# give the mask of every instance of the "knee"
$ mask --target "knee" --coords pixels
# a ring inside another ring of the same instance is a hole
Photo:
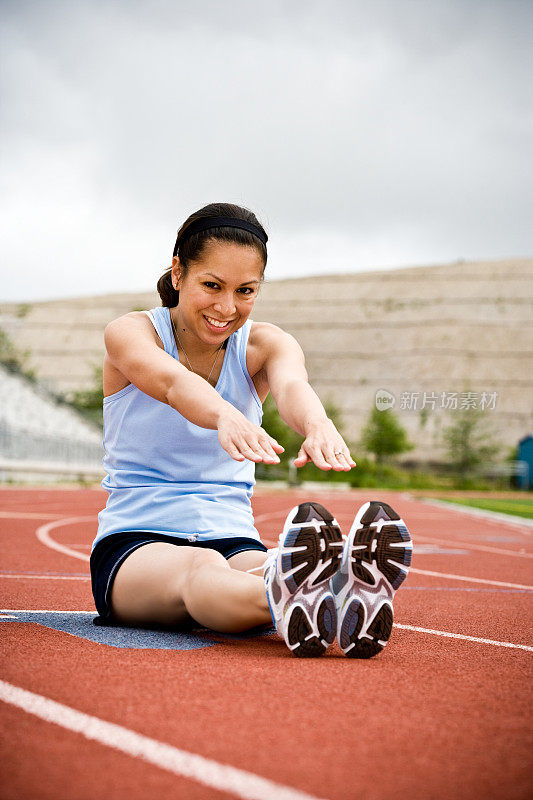
[[[193,550],[184,574],[185,583],[189,583],[197,577],[200,573],[205,574],[206,568],[215,567],[230,569],[229,565],[225,558],[217,551],[209,549],[198,548]]]

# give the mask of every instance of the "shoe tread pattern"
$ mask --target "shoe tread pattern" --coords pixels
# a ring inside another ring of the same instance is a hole
[[[312,586],[318,585],[330,579],[337,571],[340,565],[343,541],[340,529],[334,522],[333,516],[318,503],[303,503],[298,507],[298,511],[293,520],[294,525],[298,523],[302,526],[289,531],[285,538],[284,545],[289,548],[304,548],[295,552],[287,552],[282,555],[282,573],[288,573],[300,566],[293,574],[286,579],[286,584],[291,591],[296,591],[314,571],[320,562],[324,563],[324,569],[319,572],[312,582]],[[321,533],[317,533],[315,527],[301,525],[313,519],[320,521]],[[321,543],[325,546],[322,550]]]
[[[358,615],[358,624],[351,634],[350,631],[348,614],[345,618],[341,635],[341,645],[347,657],[354,658],[370,658],[381,652],[391,635],[393,624],[393,612],[389,603],[385,602],[379,609],[363,637],[359,638],[360,631],[364,623],[364,610],[361,603],[356,600],[351,604],[359,606],[355,609]],[[351,642],[355,645],[350,648]],[[350,607],[349,612],[353,611]]]
[[[323,601],[318,609],[317,622],[319,635],[308,638],[312,631],[309,621],[304,611],[300,606],[296,606],[291,612],[288,628],[288,640],[294,655],[301,658],[321,656],[335,637],[336,610],[332,596],[327,596]]]
[[[383,525],[379,531],[370,525],[380,519],[389,520],[394,523],[402,520],[391,507],[384,503],[373,501],[359,522],[364,526],[355,532],[352,554],[352,569],[355,576],[360,580],[370,585],[375,585],[375,579],[372,573],[365,565],[375,562],[379,570],[383,574],[394,590],[397,590],[406,577],[406,571],[402,570],[397,564],[409,567],[411,563],[412,551],[410,547],[397,547],[403,543],[408,544],[411,540],[408,530],[404,525],[393,524]],[[365,549],[360,549],[360,545],[365,545]]]

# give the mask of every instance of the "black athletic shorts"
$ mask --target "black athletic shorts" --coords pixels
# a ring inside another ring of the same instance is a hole
[[[126,532],[112,534],[106,537],[96,544],[90,556],[90,565],[93,595],[97,611],[100,616],[93,621],[96,625],[117,624],[113,620],[110,603],[111,591],[114,579],[120,566],[133,551],[146,544],[156,542],[164,542],[179,546],[188,546],[213,549],[219,552],[227,559],[238,553],[249,550],[255,550],[266,552],[267,548],[260,542],[254,539],[246,537],[230,537],[192,542],[185,538],[179,538],[169,535],[146,532]]]

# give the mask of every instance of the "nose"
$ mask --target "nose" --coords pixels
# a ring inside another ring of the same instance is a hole
[[[233,316],[236,312],[236,308],[234,299],[233,292],[229,291],[218,296],[213,308],[222,316],[225,318]]]

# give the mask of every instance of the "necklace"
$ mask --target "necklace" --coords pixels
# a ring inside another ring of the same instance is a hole
[[[194,374],[198,374],[194,369],[181,342],[175,325],[171,314],[169,314],[173,330],[179,344],[184,354],[190,369]],[[215,358],[208,376],[206,380],[209,382],[212,374],[220,352],[224,343],[223,341],[215,354]]]

